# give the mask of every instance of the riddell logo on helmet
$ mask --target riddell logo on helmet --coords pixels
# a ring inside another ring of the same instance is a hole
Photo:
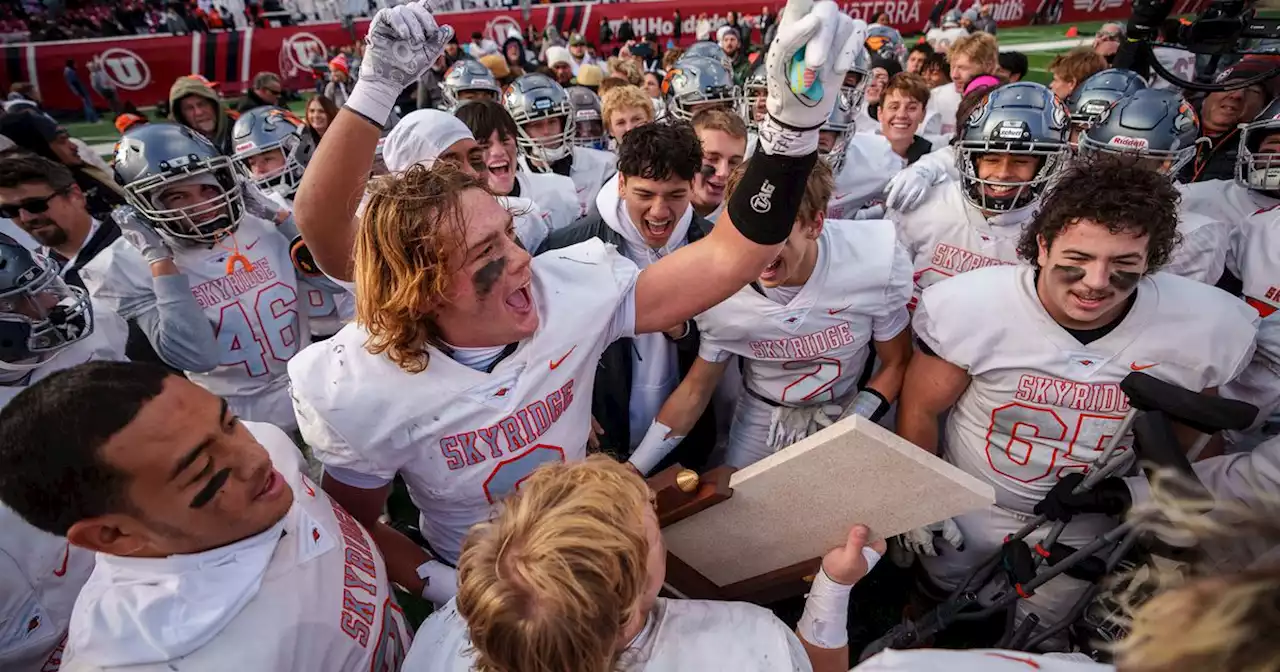
[[[1128,149],[1141,150],[1146,149],[1149,145],[1148,140],[1144,138],[1138,138],[1127,136],[1114,136],[1109,140],[1108,144],[1112,146]]]

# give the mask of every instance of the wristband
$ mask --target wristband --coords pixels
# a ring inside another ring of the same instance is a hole
[[[842,417],[848,417],[852,415],[858,415],[877,423],[889,410],[890,404],[879,392],[871,388],[863,388],[856,396]]]
[[[743,236],[757,244],[769,246],[783,243],[790,234],[804,194],[807,181],[818,157],[815,151],[804,156],[792,157],[758,152],[748,161],[742,178],[730,197],[726,210],[733,224]]]
[[[820,569],[807,596],[804,612],[797,625],[797,633],[807,642],[823,649],[840,649],[848,644],[847,626],[849,599],[853,585],[845,585],[836,582],[828,576],[824,569]],[[869,549],[864,548],[864,557]]]
[[[817,151],[819,143],[821,125],[810,128],[796,128],[783,123],[769,115],[759,124],[758,135],[760,146],[766,154],[801,157]]]
[[[370,121],[379,128],[383,128],[390,117],[399,93],[390,87],[377,85],[382,83],[363,80],[358,80],[344,106]]]
[[[667,436],[672,430],[664,424],[655,420],[651,425],[642,440],[628,460],[642,475],[646,475],[683,440],[684,436]]]
[[[421,596],[437,605],[444,605],[457,594],[457,570],[437,560],[433,559],[424,563],[417,568],[417,576],[425,581],[425,583]]]

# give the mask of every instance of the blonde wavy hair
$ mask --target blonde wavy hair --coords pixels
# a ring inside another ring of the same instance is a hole
[[[460,587],[456,607],[468,624],[478,672],[606,672],[615,666],[620,635],[639,607],[647,581],[646,559],[650,548],[643,522],[644,508],[651,506],[650,489],[638,475],[608,457],[597,455],[576,463],[556,463],[540,467],[503,504],[501,512],[490,522],[475,526],[468,535],[458,565]]]
[[[370,183],[369,198],[355,242],[355,280],[360,289],[356,296],[357,319],[370,333],[365,346],[372,354],[385,354],[402,369],[415,374],[426,369],[429,357],[426,345],[440,345],[442,337],[432,316],[435,309],[448,298],[450,276],[464,262],[465,230],[460,196],[464,190],[479,189],[489,193],[484,180],[463,172],[450,162],[439,162],[430,169],[416,164],[403,173],[384,176]]]
[[[1126,576],[1116,580],[1126,588],[1111,595],[1127,615],[1118,619],[1130,634],[1115,646],[1117,669],[1123,672],[1163,672],[1173,670],[1194,670],[1198,672],[1280,672],[1280,642],[1275,638],[1280,629],[1280,564],[1253,565],[1260,555],[1280,544],[1280,501],[1274,493],[1254,492],[1252,499],[1212,500],[1198,487],[1175,475],[1162,472],[1153,479],[1152,498],[1132,511],[1129,518],[1142,529],[1179,546],[1198,549],[1201,557],[1189,565],[1146,573],[1139,583]],[[1143,603],[1142,595],[1156,595]]]

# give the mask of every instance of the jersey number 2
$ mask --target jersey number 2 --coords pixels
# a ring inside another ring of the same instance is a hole
[[[1015,402],[993,409],[987,436],[987,457],[994,471],[1019,482],[1031,483],[1051,475],[1059,479],[1069,471],[1087,472],[1094,458],[1103,450],[1123,421],[1121,416],[1080,413],[1074,428],[1069,428],[1055,410]],[[1120,449],[1127,449],[1131,444],[1132,438],[1122,440]]]
[[[221,355],[219,365],[224,366],[243,365],[249,375],[255,377],[269,373],[268,356],[279,362],[287,362],[299,349],[297,297],[294,289],[282,283],[277,283],[260,290],[251,307],[257,319],[251,320],[244,302],[239,300],[222,308],[219,322],[216,328],[216,338]],[[260,325],[261,335],[252,328],[255,321]]]
[[[805,404],[817,401],[828,402],[835,400],[834,387],[842,372],[842,365],[839,360],[823,357],[810,360],[785,362],[784,369],[806,372],[802,376],[787,386],[783,391],[781,402],[796,404]]]

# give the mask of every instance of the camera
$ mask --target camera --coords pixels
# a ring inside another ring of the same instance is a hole
[[[1146,77],[1152,68],[1163,78],[1182,88],[1202,92],[1224,91],[1247,87],[1280,74],[1280,66],[1249,80],[1218,84],[1209,82],[1218,71],[1224,57],[1257,54],[1280,55],[1274,50],[1249,50],[1251,41],[1280,39],[1280,19],[1257,18],[1256,13],[1256,0],[1212,0],[1204,10],[1190,20],[1169,16],[1175,4],[1174,0],[1134,0],[1132,14],[1128,23],[1127,38],[1115,59],[1115,67],[1128,68]],[[1202,69],[1203,76],[1192,82],[1185,81],[1167,71],[1152,54],[1152,46],[1170,47],[1209,57],[1207,66]]]

